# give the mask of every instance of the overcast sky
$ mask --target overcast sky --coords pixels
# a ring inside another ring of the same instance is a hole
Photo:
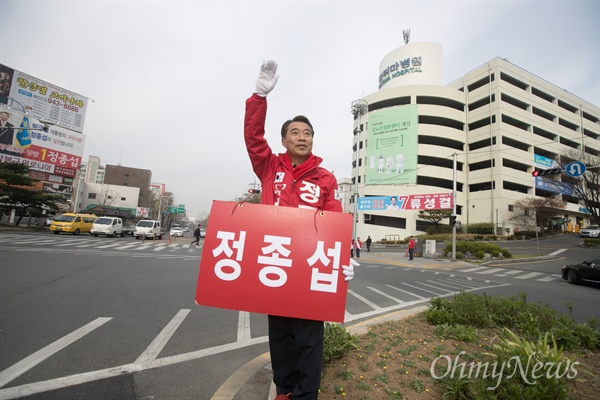
[[[164,183],[176,196],[176,203],[185,204],[193,217],[209,211],[212,200],[231,200],[243,194],[255,180],[243,141],[244,100],[252,94],[262,60],[271,59],[278,61],[280,80],[268,99],[267,138],[275,152],[282,152],[279,132],[282,122],[300,113],[309,117],[315,129],[314,153],[325,159],[323,166],[334,172],[337,178],[351,177],[352,131],[351,101],[378,91],[379,64],[387,54],[404,44],[402,30],[411,29],[411,43],[434,42],[443,45],[444,85],[498,56],[595,105],[600,105],[600,1],[390,1],[212,2],[190,1],[0,1],[0,63],[92,99],[86,113],[84,161],[90,155],[99,156],[104,163],[152,170],[152,182]]]

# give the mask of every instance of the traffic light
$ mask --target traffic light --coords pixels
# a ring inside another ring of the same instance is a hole
[[[548,175],[554,175],[559,174],[563,171],[562,170],[561,168],[553,168],[551,169],[541,170],[539,171],[535,170],[532,172],[532,176],[534,177]]]
[[[258,189],[249,189],[248,192],[252,194],[260,194],[261,191]]]
[[[456,220],[457,216],[455,215],[451,215],[450,214],[449,219],[450,226],[454,226],[455,225],[457,221]]]

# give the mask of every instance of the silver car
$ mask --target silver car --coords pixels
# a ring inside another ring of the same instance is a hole
[[[579,236],[582,237],[599,238],[600,236],[600,227],[597,225],[591,225],[586,228],[581,230],[580,229]]]

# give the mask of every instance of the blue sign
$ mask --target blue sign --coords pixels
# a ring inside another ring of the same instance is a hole
[[[579,161],[574,161],[570,163],[565,167],[565,171],[569,176],[574,177],[578,177],[584,174],[586,170],[586,168],[585,164]]]

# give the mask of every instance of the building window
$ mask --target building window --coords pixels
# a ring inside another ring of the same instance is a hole
[[[124,175],[125,178],[128,178],[129,176],[128,172],[127,174],[126,172]]]
[[[106,197],[110,200],[113,199],[113,196],[108,196]]]
[[[514,210],[514,206],[512,205],[508,205],[508,210],[509,212],[513,212]]]
[[[126,201],[126,197],[121,197],[120,200],[122,201]]]
[[[88,195],[88,199],[96,199],[96,193],[89,193]]]

